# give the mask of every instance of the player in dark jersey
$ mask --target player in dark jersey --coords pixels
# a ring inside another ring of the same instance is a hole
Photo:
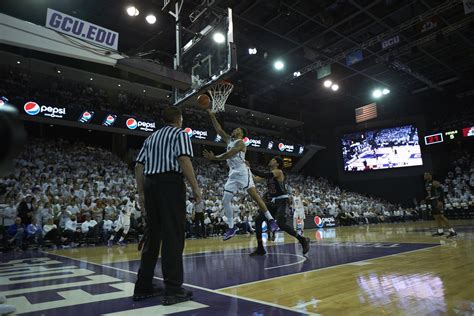
[[[451,238],[457,236],[457,234],[450,224],[448,220],[444,215],[444,194],[443,189],[441,185],[438,181],[433,181],[433,176],[428,172],[424,174],[425,186],[427,194],[426,200],[431,204],[433,216],[437,224],[438,228],[437,232],[432,235],[435,236],[444,236],[444,228],[449,228],[449,235],[446,237]]]
[[[270,202],[266,204],[269,210],[275,218],[281,230],[298,239],[303,249],[303,254],[305,254],[309,251],[310,245],[310,239],[299,235],[297,233],[293,228],[287,224],[286,213],[288,209],[290,196],[287,191],[285,183],[285,177],[283,171],[282,171],[284,163],[282,157],[276,156],[269,161],[270,172],[263,172],[251,169],[256,182],[261,182],[266,180],[267,184],[268,195]],[[262,223],[267,220],[264,215],[260,213],[255,220],[256,229],[255,229],[258,245],[256,250],[250,254],[250,256],[265,255],[266,252],[263,246],[262,237]]]

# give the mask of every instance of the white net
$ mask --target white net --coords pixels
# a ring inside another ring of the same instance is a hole
[[[225,110],[225,105],[226,101],[233,89],[233,85],[231,83],[227,82],[220,82],[210,88],[208,91],[211,97],[212,103],[212,107],[211,111],[215,113],[218,112],[224,112]]]

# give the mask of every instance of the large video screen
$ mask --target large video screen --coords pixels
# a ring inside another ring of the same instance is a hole
[[[419,141],[418,131],[416,127],[412,125],[403,126],[359,132],[343,135],[341,139],[344,166],[344,170],[350,172],[365,171],[385,169],[418,166],[424,165],[423,163]]]

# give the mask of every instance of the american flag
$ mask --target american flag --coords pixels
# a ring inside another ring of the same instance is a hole
[[[355,109],[355,113],[356,123],[358,123],[366,121],[377,117],[377,108],[376,103],[372,103]]]

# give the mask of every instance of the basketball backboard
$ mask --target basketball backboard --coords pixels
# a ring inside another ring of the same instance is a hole
[[[191,76],[192,80],[192,84],[190,88],[185,90],[179,90],[174,101],[174,105],[179,105],[191,98],[206,91],[208,87],[222,80],[228,79],[237,69],[237,60],[236,47],[234,41],[234,35],[232,15],[232,11],[229,7],[226,14],[212,15],[213,19],[200,30],[195,36],[189,37],[184,39],[181,54],[181,71]]]

